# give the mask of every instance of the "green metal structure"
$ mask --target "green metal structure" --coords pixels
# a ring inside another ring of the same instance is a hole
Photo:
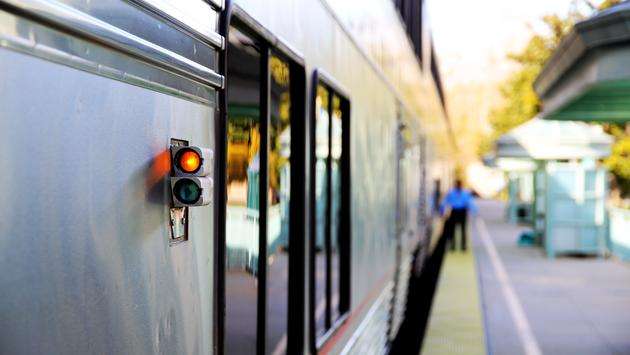
[[[535,82],[534,88],[542,101],[543,111],[541,115],[544,119],[555,120],[575,120],[623,124],[630,122],[630,49],[630,2],[623,2],[576,24],[570,33],[563,39]],[[610,251],[622,259],[630,259],[630,210],[608,206],[609,228],[608,247]]]
[[[568,163],[552,162],[545,163],[545,169],[546,185],[544,193],[545,202],[544,231],[544,246],[548,256],[553,257],[559,253],[568,254],[574,253],[603,255],[606,251],[606,210],[605,205],[607,188],[605,169],[597,167],[592,160],[583,160],[579,162]]]
[[[630,68],[627,64],[630,60],[630,3],[626,2],[600,12],[593,16],[576,24],[573,29],[561,42],[558,48],[541,72],[534,85],[535,90],[543,102],[543,118],[553,120],[573,120],[623,123],[630,121]]]

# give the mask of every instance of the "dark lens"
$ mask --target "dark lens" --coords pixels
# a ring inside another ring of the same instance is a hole
[[[183,203],[188,204],[192,204],[196,203],[199,199],[201,195],[201,189],[193,180],[189,179],[180,179],[175,183],[174,188],[174,193],[177,198]]]

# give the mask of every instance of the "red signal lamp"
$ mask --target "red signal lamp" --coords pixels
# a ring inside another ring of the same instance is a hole
[[[212,174],[212,169],[214,161],[213,151],[211,149],[197,146],[173,146],[171,149],[171,155],[173,171],[175,176],[207,176]]]
[[[176,156],[176,163],[178,168],[183,172],[189,174],[193,174],[197,172],[201,166],[202,162],[202,159],[198,152],[192,149],[181,149]]]

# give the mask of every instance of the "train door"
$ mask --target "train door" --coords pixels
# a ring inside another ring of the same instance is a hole
[[[414,257],[414,261],[412,271],[415,276],[419,276],[422,271],[425,259],[428,253],[429,246],[433,230],[432,226],[435,209],[434,205],[439,198],[436,193],[439,189],[439,180],[435,182],[434,190],[429,189],[427,162],[428,146],[426,136],[420,135],[417,149],[418,159],[418,164],[417,169],[418,173],[418,177],[417,181],[419,185],[418,194],[419,204],[417,214],[417,226],[418,230],[416,242],[412,244],[417,246]]]
[[[425,136],[421,135],[419,141],[418,154],[419,152],[418,160],[419,182],[419,194],[420,204],[418,213],[419,243],[425,240],[429,230],[429,226],[431,218],[431,205],[429,200],[428,185],[426,162],[427,160],[427,141]]]
[[[397,132],[396,206],[396,266],[394,278],[394,296],[391,301],[389,336],[390,342],[394,339],[402,323],[406,307],[408,283],[411,274],[412,262],[412,254],[418,243],[419,223],[421,203],[419,182],[421,178],[420,163],[420,146],[415,143],[412,131],[401,122],[403,117],[399,117],[399,124]]]
[[[406,163],[405,158],[406,144],[404,134],[405,127],[402,121],[402,114],[399,106],[397,112],[398,127],[396,131],[396,215],[396,226],[395,230],[396,246],[395,269],[393,295],[390,306],[390,321],[388,334],[389,342],[393,340],[402,321],[401,305],[399,301],[402,291],[402,265],[404,257],[404,250],[403,241],[405,238],[406,203],[405,188],[407,178],[406,173]]]
[[[271,39],[260,35],[256,29],[245,25],[242,17],[233,17],[227,29],[226,81],[225,112],[225,170],[222,178],[225,184],[224,215],[222,237],[224,241],[223,300],[225,312],[222,321],[225,354],[279,354],[300,352],[303,347],[304,297],[304,207],[305,199],[304,166],[304,70],[298,58],[270,45]]]
[[[419,221],[421,223],[419,241],[420,249],[417,256],[414,268],[414,272],[419,273],[426,257],[433,232],[433,218],[435,214],[437,205],[439,202],[439,179],[434,182],[429,180],[430,173],[428,164],[429,148],[428,138],[423,134],[420,139],[420,156],[419,167],[421,176],[420,183],[420,197],[423,202],[420,211],[421,217]],[[435,184],[434,190],[430,188],[431,184]]]

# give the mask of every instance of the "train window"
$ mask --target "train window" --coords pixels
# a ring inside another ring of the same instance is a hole
[[[311,173],[315,177],[312,181],[312,203],[311,214],[313,222],[311,231],[312,267],[311,282],[312,288],[312,303],[311,312],[314,346],[324,342],[344,317],[349,309],[350,224],[349,187],[349,102],[329,79],[316,71],[313,110],[313,123],[312,136],[313,140]]]
[[[227,167],[226,174],[227,192],[225,238],[225,289],[224,342],[226,354],[275,354],[294,353],[303,348],[303,324],[304,294],[304,256],[305,242],[298,238],[305,234],[304,217],[306,187],[301,183],[305,178],[305,134],[304,109],[305,83],[304,70],[297,58],[269,46],[268,42],[234,26],[230,26],[227,53]],[[290,312],[292,308],[300,311]]]
[[[315,247],[314,251],[315,257],[315,325],[318,336],[323,335],[327,328],[326,324],[327,304],[326,290],[327,278],[327,260],[326,255],[327,251],[326,244],[328,225],[328,172],[327,165],[329,153],[329,100],[328,91],[323,85],[318,85],[315,106],[315,173],[314,177],[315,183],[315,205],[314,207],[316,215],[315,221]]]
[[[340,299],[339,295],[340,271],[339,255],[340,249],[339,241],[340,233],[341,185],[341,137],[342,130],[341,123],[343,115],[341,109],[341,100],[335,93],[332,98],[332,105],[330,119],[330,148],[330,210],[330,267],[331,301],[331,316],[333,321],[339,318],[339,303]]]

